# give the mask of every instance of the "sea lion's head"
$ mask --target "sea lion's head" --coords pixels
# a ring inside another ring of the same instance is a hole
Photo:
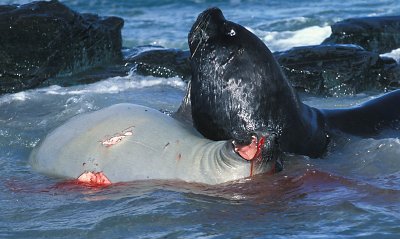
[[[192,79],[190,92],[193,121],[195,126],[205,137],[215,140],[233,139],[241,144],[251,144],[251,134],[273,134],[279,137],[281,129],[285,127],[291,115],[287,112],[293,111],[293,104],[287,106],[285,101],[292,100],[297,97],[270,51],[260,39],[244,27],[231,21],[226,20],[219,8],[210,8],[201,13],[192,27],[188,37],[191,56]]]

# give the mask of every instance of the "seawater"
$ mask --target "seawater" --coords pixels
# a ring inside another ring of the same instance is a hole
[[[399,131],[385,132],[381,138],[362,138],[344,136],[333,141],[327,154],[323,159],[312,159],[287,154],[285,171],[275,175],[260,175],[253,178],[216,186],[211,186],[173,181],[144,181],[119,184],[103,188],[84,187],[64,180],[44,176],[32,170],[28,162],[29,153],[49,132],[75,115],[96,110],[116,103],[129,102],[148,106],[166,112],[173,112],[178,108],[186,87],[180,78],[161,78],[140,76],[132,73],[125,77],[108,78],[96,83],[69,87],[53,86],[0,96],[0,203],[2,210],[0,217],[0,238],[223,238],[398,238],[400,234],[400,148]],[[187,49],[187,34],[198,14],[207,7],[218,6],[223,10],[227,18],[243,25],[255,33],[274,51],[285,50],[295,46],[318,44],[330,34],[329,24],[352,17],[391,15],[400,15],[400,5],[397,0],[370,1],[366,0],[344,1],[333,0],[265,1],[205,1],[199,0],[187,1],[169,0],[161,1],[71,0],[63,2],[77,11],[119,16],[125,19],[123,34],[124,46],[159,45],[170,48]],[[305,102],[316,107],[331,108],[352,106],[377,96],[377,93],[334,98],[303,96]],[[23,3],[28,1],[3,1],[0,4]]]

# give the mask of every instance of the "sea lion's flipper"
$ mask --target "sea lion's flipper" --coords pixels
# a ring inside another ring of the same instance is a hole
[[[359,136],[370,137],[377,136],[383,129],[400,129],[400,90],[395,90],[379,97],[368,101],[358,106],[344,109],[326,109],[321,111],[325,116],[327,121],[328,127],[334,130],[336,129],[347,133]]]
[[[185,96],[184,97],[179,108],[172,116],[174,118],[182,122],[191,126],[193,125],[192,115],[191,106],[191,102],[190,95],[191,83],[189,80]]]

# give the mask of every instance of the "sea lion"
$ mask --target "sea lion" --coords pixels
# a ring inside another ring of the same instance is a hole
[[[183,181],[211,184],[217,184],[275,170],[273,157],[258,157],[254,151],[254,160],[246,160],[236,153],[230,141],[212,141],[201,136],[193,127],[189,127],[174,119],[156,110],[142,106],[131,104],[119,104],[97,111],[76,116],[51,132],[31,154],[30,161],[33,168],[42,173],[97,184],[105,184],[137,180],[158,179],[185,180]],[[267,148],[269,143],[274,141],[272,135],[264,144]]]
[[[188,40],[191,56],[192,79],[188,94],[190,100],[193,123],[197,130],[207,138],[214,140],[234,139],[239,142],[249,143],[251,133],[256,132],[260,135],[273,133],[277,135],[279,148],[281,151],[313,157],[322,157],[327,149],[331,134],[338,131],[360,135],[368,135],[376,133],[377,124],[387,125],[400,118],[400,107],[395,106],[400,100],[400,91],[396,91],[388,95],[355,108],[338,110],[322,110],[311,107],[301,102],[298,96],[282,72],[280,67],[268,48],[259,38],[242,26],[225,19],[221,10],[217,8],[210,8],[201,13],[192,27],[188,36]],[[385,105],[385,110],[378,110],[381,105]],[[353,123],[346,122],[356,118]],[[378,116],[378,112],[385,113]],[[188,108],[184,106],[181,111]]]

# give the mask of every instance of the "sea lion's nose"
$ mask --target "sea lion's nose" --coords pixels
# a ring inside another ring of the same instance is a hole
[[[220,23],[226,20],[222,12],[219,8],[215,7],[212,8],[209,8],[202,12],[200,15],[203,19],[203,20],[207,20],[210,22],[216,23]]]

